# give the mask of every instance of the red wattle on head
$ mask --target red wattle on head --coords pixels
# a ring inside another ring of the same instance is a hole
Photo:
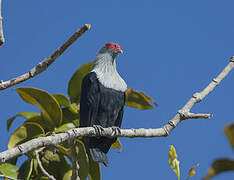
[[[106,47],[113,50],[121,50],[119,45],[117,43],[109,42],[107,44],[106,42]]]

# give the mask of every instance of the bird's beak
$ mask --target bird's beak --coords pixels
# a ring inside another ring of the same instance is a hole
[[[123,50],[119,49],[118,52],[122,54],[123,52]]]

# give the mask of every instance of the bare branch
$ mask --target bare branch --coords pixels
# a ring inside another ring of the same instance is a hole
[[[41,148],[40,149],[35,151],[37,161],[40,168],[44,175],[50,179],[51,180],[56,180],[54,176],[49,174],[44,168],[42,164],[40,159],[39,154],[44,148],[45,147]]]
[[[12,86],[18,84],[27,80],[34,77],[40,73],[46,70],[61,54],[72,44],[84,33],[92,26],[88,24],[85,24],[85,25],[74,33],[68,40],[51,55],[46,58],[42,61],[36,66],[34,67],[28,72],[22,75],[12,79],[4,82],[0,82],[0,90],[3,90]]]
[[[2,0],[0,0],[0,48],[4,43],[5,41],[3,32],[2,19],[2,14],[1,16],[2,12]]]
[[[213,91],[216,86],[227,76],[234,66],[234,57],[232,57],[229,64],[223,70],[215,79],[216,82],[212,81],[204,90],[199,93],[195,93],[185,105],[182,109],[180,109],[174,117],[165,125],[161,128],[149,129],[120,129],[120,131],[116,131],[116,128],[101,128],[101,130],[97,130],[96,128],[92,127],[76,128],[69,130],[64,133],[61,133],[50,136],[45,137],[41,137],[33,139],[18,146],[5,151],[0,153],[0,164],[14,157],[19,156],[28,152],[34,149],[51,145],[55,146],[65,141],[70,140],[82,136],[96,136],[119,137],[164,137],[168,136],[173,129],[181,122],[186,119],[191,118],[208,118],[212,116],[209,114],[198,114],[190,113],[190,109],[192,108],[194,104],[200,102],[206,96]]]
[[[78,158],[78,154],[76,150],[76,142],[75,140],[71,140],[71,150],[70,154],[72,165],[72,173],[71,180],[80,180],[79,175],[79,169]]]
[[[207,119],[212,117],[212,114],[197,113],[185,112],[184,112],[180,110],[178,112],[180,115],[182,120],[189,119]]]
[[[0,178],[5,179],[15,180],[19,180],[19,179],[12,177],[4,175],[2,175],[1,173]]]
[[[234,66],[234,56],[230,58],[230,61],[220,74],[215,78],[212,81],[205,89],[198,93],[195,93],[190,99],[184,106],[183,108],[179,110],[175,116],[162,128],[164,128],[167,135],[184,119],[183,114],[181,117],[181,112],[191,113],[190,112],[191,108],[197,103],[204,99],[209,93],[213,91],[216,86],[226,77],[233,68]],[[185,119],[187,119],[186,117]]]

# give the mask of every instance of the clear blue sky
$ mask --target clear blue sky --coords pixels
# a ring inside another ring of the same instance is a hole
[[[159,107],[153,110],[141,111],[126,107],[122,128],[154,128],[163,126],[185,104],[192,94],[204,88],[224,67],[228,62],[229,58],[234,55],[234,16],[233,11],[234,1],[202,0],[190,1],[186,0],[172,0],[156,1],[150,0],[140,1],[112,0],[86,1],[71,0],[67,1],[33,1],[29,0],[13,1],[3,1],[3,12],[4,30],[6,41],[5,45],[0,49],[0,79],[7,80],[26,72],[40,61],[49,55],[69,37],[75,31],[85,23],[90,23],[93,27],[75,43],[45,72],[35,78],[14,87],[28,86],[43,89],[51,93],[62,93],[67,95],[67,85],[70,78],[76,69],[83,64],[94,59],[97,52],[106,42],[111,41],[118,42],[125,53],[117,58],[119,72],[130,87],[144,91],[158,102]],[[102,167],[102,176],[104,180],[113,179],[150,179],[176,179],[175,175],[170,168],[168,162],[168,155],[169,145],[173,144],[176,147],[180,162],[182,180],[186,178],[189,168],[197,163],[201,163],[194,179],[201,179],[206,173],[209,166],[216,157],[233,157],[233,152],[223,132],[223,126],[234,121],[234,75],[232,71],[227,78],[202,102],[194,106],[191,112],[207,112],[215,115],[209,120],[188,120],[182,123],[166,138],[151,138],[147,139],[139,138],[132,139],[120,138],[124,149],[120,154],[113,150],[109,153],[110,164],[109,168]],[[11,88],[0,92],[1,126],[1,132],[0,151],[6,150],[10,134],[6,130],[6,120],[17,113],[24,111],[38,111],[38,109],[26,103]],[[215,180],[234,179],[234,173],[228,173],[214,178]],[[23,122],[19,117],[11,127],[11,132]]]

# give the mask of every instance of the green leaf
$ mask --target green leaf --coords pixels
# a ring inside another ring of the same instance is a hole
[[[62,94],[53,94],[54,98],[56,99],[60,106],[69,107],[71,104],[70,100],[64,95]]]
[[[95,162],[93,161],[91,156],[90,155],[91,154],[87,154],[89,155],[89,174],[88,173],[89,180],[101,180],[101,170],[100,166],[98,162]]]
[[[55,129],[54,132],[57,133],[64,132],[70,129],[75,128],[75,125],[72,123],[68,123],[64,124]]]
[[[218,174],[229,171],[234,171],[234,159],[229,159],[225,158],[227,159],[218,159],[213,162],[209,170],[208,171],[207,175],[205,176],[204,180],[208,180],[212,177],[216,176]]]
[[[86,180],[87,177],[89,172],[89,162],[88,155],[87,155],[85,147],[82,141],[78,140],[76,140],[76,151],[78,154],[78,163],[80,168],[78,173],[81,180]],[[70,157],[70,148],[66,148],[70,146],[71,145],[66,144],[67,147],[64,147],[64,145],[59,145],[58,147],[59,151],[71,159],[73,157]],[[72,173],[68,172],[64,175],[66,176],[62,179],[66,178],[70,178],[68,177],[71,176],[71,174]]]
[[[20,179],[29,180],[32,173],[33,165],[33,160],[27,159],[29,160],[24,161],[24,162],[19,169],[19,173],[17,178]]]
[[[60,152],[64,155],[69,157],[70,150],[71,149],[63,146],[65,145],[58,145],[57,147]]]
[[[87,177],[89,172],[89,161],[88,156],[86,152],[85,146],[84,146],[83,142],[82,142],[78,140],[77,141],[77,145],[78,157],[78,161],[79,167],[80,165],[79,171],[78,173],[81,180],[86,180]]]
[[[73,124],[77,127],[79,127],[79,114],[75,113],[69,110],[71,109],[67,108],[62,108],[63,116],[63,123],[68,123],[70,122],[75,123]]]
[[[41,126],[41,125],[35,122],[25,122],[25,123],[15,130],[12,134],[8,143],[8,147],[9,149],[14,147],[35,137],[37,137],[41,135],[45,135],[44,129]]]
[[[143,95],[146,100],[148,100],[148,102],[150,102],[154,104],[156,106],[158,106],[158,104],[150,97],[143,92],[139,91],[136,91]]]
[[[72,113],[77,114],[79,113],[79,109],[77,105],[74,103],[70,104],[70,106],[68,108]]]
[[[64,176],[67,172],[67,171],[71,169],[71,168],[64,156],[60,152],[56,152],[56,153],[50,150],[45,150],[45,154],[44,152],[42,156],[41,154],[41,161],[43,166],[48,173],[52,175],[57,179],[63,179],[60,177],[64,177]]]
[[[3,163],[5,164],[0,164],[0,173],[7,176],[15,178],[17,178],[18,174],[18,169],[20,169],[16,166],[12,164],[8,163]]]
[[[35,157],[32,159],[33,163],[33,174],[35,174],[35,176],[39,176],[38,166],[38,162],[36,158]]]
[[[32,104],[40,108],[41,111],[46,120],[48,120],[48,124],[49,123],[55,126],[55,127],[60,125],[62,121],[62,111],[58,103],[54,97],[46,92],[42,90],[34,88],[25,87],[23,88],[19,88],[15,89],[24,101],[28,103]]]
[[[111,146],[111,148],[116,149],[114,148],[118,148],[120,153],[122,150],[122,146],[120,141],[117,137],[117,139]]]
[[[234,123],[232,123],[224,127],[224,131],[233,149],[234,147]]]
[[[11,126],[11,125],[16,117],[25,117],[23,118],[28,119],[36,117],[40,117],[40,114],[39,113],[31,112],[21,112],[19,113],[7,120],[7,128],[8,132],[9,130]]]
[[[48,133],[46,132],[54,130],[54,126],[52,126],[52,125],[48,123],[49,122],[40,116],[37,117],[33,117],[31,118],[26,120],[25,123],[29,122],[33,122],[34,124],[34,122],[38,124],[44,129],[45,133]]]
[[[83,78],[90,72],[92,68],[93,62],[90,62],[85,64],[79,68],[77,70],[73,75],[69,82],[68,87],[68,92],[70,99],[72,103],[77,103],[77,105],[80,101],[81,91],[81,86]]]
[[[179,162],[177,158],[177,154],[175,149],[173,145],[171,145],[170,150],[168,153],[169,157],[169,163],[172,169],[176,174],[178,178],[178,180],[180,179],[180,173]]]
[[[72,170],[68,170],[64,175],[62,180],[71,180],[72,172]]]
[[[128,88],[126,92],[126,104],[124,105],[131,107],[141,109],[139,110],[153,109],[154,107],[151,103],[151,102],[155,104],[156,104],[155,101],[148,96],[144,93],[136,90],[134,90],[130,88]]]

